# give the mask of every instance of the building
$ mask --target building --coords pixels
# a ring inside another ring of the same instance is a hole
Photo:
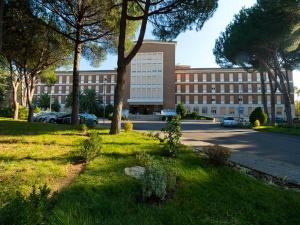
[[[254,108],[262,105],[261,86],[260,77],[257,72],[249,73],[240,68],[225,69],[221,68],[191,68],[188,66],[176,66],[175,62],[176,42],[163,42],[150,40],[146,40],[138,53],[127,68],[127,72],[125,84],[124,109],[128,109],[132,114],[150,114],[164,110],[174,110],[177,104],[181,102],[185,104],[189,111],[194,111],[206,116],[219,117],[229,116],[247,118]],[[81,91],[88,89],[94,89],[99,96],[99,98],[107,104],[113,104],[114,100],[114,89],[116,84],[117,70],[97,70],[93,71],[80,71],[80,87]],[[57,71],[58,82],[50,88],[40,83],[37,84],[35,95],[37,96],[43,93],[48,93],[55,97],[64,106],[66,97],[72,89],[72,71]],[[276,115],[279,117],[284,117],[284,109],[283,98],[279,90],[276,94]],[[270,106],[271,99],[270,87],[268,83],[268,77],[265,73],[268,106]],[[292,73],[289,73],[292,90],[293,93],[293,78]]]

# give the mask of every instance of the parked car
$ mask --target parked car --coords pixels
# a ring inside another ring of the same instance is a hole
[[[79,123],[81,124],[85,123],[89,125],[94,125],[98,123],[98,118],[93,114],[84,113],[80,113],[79,116]],[[65,115],[58,116],[56,119],[56,123],[63,124],[71,124],[71,118],[72,114],[63,114]]]
[[[239,125],[239,122],[237,121],[232,117],[224,117],[221,123],[221,126],[228,127],[234,127]]]
[[[33,115],[33,121],[35,122],[39,122],[41,117],[42,117],[48,114],[50,112],[44,111],[40,111],[42,112],[36,113]]]
[[[66,113],[57,112],[54,112],[50,113],[42,117],[42,122],[53,123],[55,123],[58,117],[63,115]]]

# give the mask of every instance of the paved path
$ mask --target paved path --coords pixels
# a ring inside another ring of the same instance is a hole
[[[255,131],[250,129],[245,129],[223,128],[218,124],[207,122],[182,122],[183,137],[182,140],[185,144],[197,147],[212,144],[219,144],[233,149],[232,160],[245,166],[254,168],[256,169],[278,177],[284,178],[290,181],[300,184],[300,137],[282,134],[262,132]],[[134,122],[134,129],[139,130],[160,130],[164,125],[164,123],[159,121],[153,121],[149,122]]]

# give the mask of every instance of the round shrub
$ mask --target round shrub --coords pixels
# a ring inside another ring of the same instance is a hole
[[[130,121],[128,121],[124,123],[124,128],[125,132],[128,132],[133,130],[133,123]]]
[[[209,163],[216,165],[225,165],[228,161],[230,157],[231,153],[230,149],[222,146],[221,146],[218,145],[208,146],[205,152],[206,155],[208,159]]]
[[[253,112],[251,114],[250,113],[249,120],[253,127],[255,122],[257,120],[259,120],[260,124],[266,124],[268,119],[267,114],[264,113],[261,107],[256,107],[258,108],[255,108]]]
[[[260,127],[260,121],[259,120],[255,120],[254,125],[254,127]]]

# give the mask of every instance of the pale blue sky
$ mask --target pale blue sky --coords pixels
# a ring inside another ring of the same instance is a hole
[[[219,36],[220,33],[225,30],[226,26],[232,21],[234,15],[237,14],[242,7],[249,7],[255,4],[256,0],[219,0],[219,6],[217,10],[211,19],[206,22],[202,30],[198,31],[188,31],[179,35],[175,41],[177,41],[176,64],[187,65],[194,67],[219,67],[215,62],[215,58],[212,51],[214,47],[215,41]],[[90,67],[89,63],[82,59],[81,70],[104,69],[113,69],[116,67],[117,59],[115,55],[108,55],[106,60],[101,64],[99,68]],[[300,87],[300,72],[295,70],[294,74],[294,78],[295,86]],[[154,39],[151,33],[151,26],[149,26],[146,35],[145,39]]]

